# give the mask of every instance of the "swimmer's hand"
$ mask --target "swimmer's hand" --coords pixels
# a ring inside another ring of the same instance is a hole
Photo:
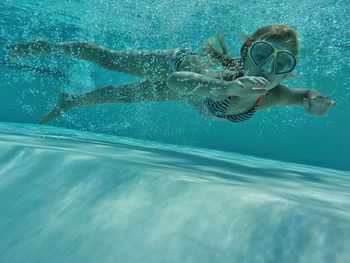
[[[248,76],[244,76],[246,77],[241,77],[232,81],[229,82],[228,87],[226,96],[227,95],[232,95],[244,97],[247,96],[259,94],[262,95],[266,94],[268,90],[266,87],[269,85],[269,81],[266,79],[262,77]]]
[[[41,118],[39,122],[40,125],[48,122],[59,116],[61,113],[66,112],[72,108],[73,107],[72,102],[72,100],[69,94],[64,92],[61,92],[59,95],[58,102],[55,108],[53,109]]]
[[[317,116],[321,116],[325,114],[330,108],[335,106],[336,105],[335,101],[329,100],[329,97],[318,94],[319,95],[315,95],[307,96],[307,97],[303,99],[303,105],[305,109],[309,114]]]

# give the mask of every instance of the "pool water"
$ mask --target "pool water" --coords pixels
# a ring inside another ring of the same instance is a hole
[[[350,139],[350,95],[349,3],[344,0],[333,2],[322,0],[311,1],[275,0],[266,3],[253,0],[223,1],[198,0],[194,1],[146,0],[142,1],[96,0],[84,1],[2,0],[0,7],[0,262],[252,262],[350,262],[349,244],[350,240]],[[46,125],[38,125],[39,119],[55,105],[59,92],[81,93],[112,84],[117,85],[140,80],[135,77],[103,69],[91,63],[67,57],[30,57],[11,66],[4,61],[4,47],[11,43],[42,38],[52,41],[90,41],[115,50],[147,50],[185,47],[199,52],[207,40],[218,32],[223,34],[233,57],[239,56],[243,33],[251,34],[266,24],[286,24],[297,31],[300,44],[296,77],[282,82],[290,88],[314,88],[336,101],[337,105],[322,117],[309,116],[301,106],[275,107],[255,114],[251,120],[237,124],[227,121],[215,121],[204,117],[184,101],[173,102],[122,104],[82,107],[68,112]]]

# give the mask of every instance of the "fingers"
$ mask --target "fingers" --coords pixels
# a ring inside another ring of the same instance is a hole
[[[238,87],[243,88],[245,88],[245,85],[238,79],[237,78],[236,83],[238,86]]]
[[[262,77],[257,77],[250,76],[246,77],[243,77],[239,78],[240,82],[243,84],[247,87],[257,87],[261,88],[266,87],[269,83],[270,82],[266,79]]]
[[[311,106],[310,100],[306,98],[303,98],[303,105],[306,110],[310,110]]]
[[[266,94],[268,90],[265,86],[269,84],[269,81],[262,77],[252,77],[248,76],[250,77],[242,77],[235,80],[235,82],[240,90],[236,90],[235,93],[240,95],[242,96],[246,96],[250,94],[257,94],[261,95]]]
[[[335,101],[333,101],[329,100],[329,96],[320,95],[316,95],[310,98],[311,102],[311,103],[322,104],[326,104],[327,106],[331,106],[331,107],[336,105]]]
[[[328,106],[332,106],[331,107],[336,105],[336,102],[334,101],[328,101],[327,104]]]
[[[267,91],[267,89],[265,88],[256,87],[259,85],[253,86],[255,87],[250,87],[242,83],[241,81],[237,80],[236,82],[239,87],[243,89],[247,89],[245,90],[250,91],[257,93],[266,93]]]
[[[311,99],[316,100],[323,101],[327,99],[329,99],[329,97],[328,96],[320,95],[315,95],[311,97]]]
[[[265,86],[269,84],[269,81],[266,79],[262,77],[257,77],[256,80],[261,86]]]
[[[246,87],[250,88],[250,92],[252,93],[259,94],[266,94],[268,90],[265,88],[269,83],[269,81],[262,77],[249,77],[246,82]]]
[[[264,94],[268,91],[267,89],[263,88],[251,88],[251,90],[253,93]]]
[[[256,84],[257,82],[259,87],[260,86],[264,87],[268,85],[269,83],[270,82],[266,79],[262,77],[254,77],[251,79],[255,80]]]

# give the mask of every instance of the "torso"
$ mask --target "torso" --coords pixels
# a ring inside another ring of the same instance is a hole
[[[205,55],[197,53],[190,54],[185,57],[185,59],[181,61],[177,70],[190,71],[198,73],[205,75],[211,76],[212,69],[215,68],[215,71],[218,72],[218,65],[215,65],[208,55]],[[250,111],[255,105],[259,95],[253,95],[248,97],[241,97],[233,96],[234,98],[230,99],[228,106],[226,109],[225,114],[228,115],[242,114]],[[188,98],[188,102],[203,114],[215,119],[220,119],[209,111],[204,102],[205,102],[206,97],[195,96],[191,96]],[[209,96],[213,101],[220,102],[227,100],[228,96]],[[256,110],[265,107],[266,103],[268,103],[265,98],[270,96],[266,95],[262,101],[259,107],[256,108]],[[235,75],[236,72],[225,70],[231,75]],[[236,78],[242,76],[242,72],[238,72]],[[222,77],[217,79],[224,79],[224,77],[220,76]]]
[[[259,94],[258,96],[245,97],[232,96],[233,98],[231,99],[225,112],[226,115],[239,114],[249,111],[255,104],[256,100],[259,98]],[[222,102],[224,101],[229,97],[225,96],[220,98],[216,97],[208,97],[218,102]]]

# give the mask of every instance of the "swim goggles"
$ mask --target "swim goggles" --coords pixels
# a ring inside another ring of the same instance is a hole
[[[284,50],[280,50],[273,46],[269,42],[263,41],[257,41],[252,44],[249,50],[249,54],[256,66],[264,64],[267,61],[273,56],[274,58],[274,68],[275,74],[285,74],[293,71],[296,66],[297,61],[296,56],[292,53],[288,51]]]

